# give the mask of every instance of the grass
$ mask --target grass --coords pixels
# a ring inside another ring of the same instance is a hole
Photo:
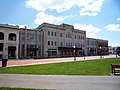
[[[34,65],[24,66],[8,67],[0,67],[0,73],[15,74],[33,74],[48,75],[98,75],[96,76],[105,75],[110,75],[111,71],[111,64],[120,64],[120,58],[112,58],[108,59],[104,59],[90,60],[81,61],[71,62],[58,63],[50,64],[44,64]]]
[[[0,90],[48,90],[46,89],[36,89],[24,88],[17,88],[5,87],[0,87]]]

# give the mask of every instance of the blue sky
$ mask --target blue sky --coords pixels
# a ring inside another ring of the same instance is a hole
[[[54,24],[58,24],[65,23],[73,25],[76,29],[85,30],[87,33],[87,37],[94,38],[105,39],[109,41],[109,45],[114,46],[120,46],[120,4],[120,0],[1,0],[0,3],[0,23],[3,24],[13,24],[18,25],[21,27],[26,25],[29,28],[34,28],[41,24],[41,23],[46,22]]]

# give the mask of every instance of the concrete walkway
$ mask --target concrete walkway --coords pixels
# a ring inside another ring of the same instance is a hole
[[[55,75],[28,75],[16,74],[18,75],[14,74],[0,74],[0,87],[11,87],[24,88],[28,88],[43,89],[47,89],[64,90],[120,90],[120,77],[118,76],[71,76],[59,75],[61,76]]]
[[[22,59],[24,60],[18,59],[12,59],[8,60],[8,62],[7,67],[16,66],[22,66],[27,65],[40,64],[53,63],[66,62],[74,61],[74,58],[73,57],[69,57],[67,58],[55,58],[41,59]],[[89,56],[85,57],[79,57],[75,58],[78,59],[75,61],[87,60],[91,60],[92,58],[92,60],[96,59],[100,59],[100,56]],[[105,56],[102,57],[106,58],[112,58],[117,56],[114,55],[109,55]],[[2,66],[2,61],[0,61],[0,66]]]

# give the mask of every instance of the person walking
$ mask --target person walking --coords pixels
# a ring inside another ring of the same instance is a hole
[[[2,67],[6,67],[7,66],[8,56],[9,55],[4,55],[2,59]]]

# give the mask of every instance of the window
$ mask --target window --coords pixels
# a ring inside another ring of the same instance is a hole
[[[51,45],[53,46],[53,41],[51,41]]]
[[[0,43],[0,51],[3,51],[3,43]]]
[[[37,48],[37,45],[27,44],[27,48]]]
[[[27,35],[27,40],[29,40],[30,36],[28,32]]]
[[[83,39],[84,41],[84,37],[83,35]]]
[[[4,33],[0,32],[0,40],[4,40]]]
[[[25,40],[25,33],[22,33],[22,40]]]
[[[24,50],[25,46],[26,45],[22,44],[22,50]]]
[[[50,41],[48,41],[48,45],[50,45]]]
[[[51,32],[51,36],[53,36],[53,32]]]
[[[56,32],[54,32],[54,36],[56,36]]]
[[[54,43],[56,47],[57,43],[57,42],[55,41]]]
[[[68,44],[66,41],[66,46],[67,48]]]
[[[62,33],[60,33],[60,37],[62,37]]]
[[[62,47],[62,42],[60,42],[60,46]]]
[[[76,40],[76,36],[75,34],[75,38]]]
[[[48,31],[48,36],[50,36],[50,31]]]
[[[14,41],[16,41],[16,34],[12,33],[10,33],[9,36],[9,40]]]

